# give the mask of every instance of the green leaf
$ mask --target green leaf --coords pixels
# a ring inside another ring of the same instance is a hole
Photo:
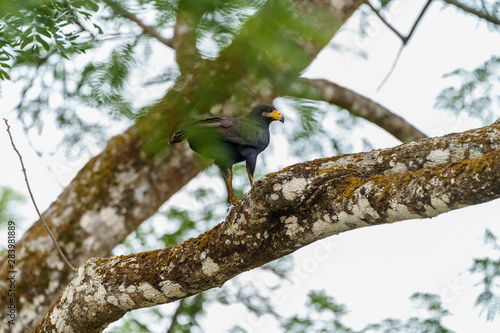
[[[71,24],[70,22],[66,21],[65,22],[59,23],[56,25],[61,28]],[[53,32],[58,30],[59,29],[52,28],[49,30],[53,31]]]
[[[10,76],[5,71],[0,69],[0,80],[10,80]]]
[[[50,46],[40,35],[36,35],[36,39],[43,47],[46,51],[49,51],[50,50]]]
[[[8,52],[4,49],[5,50],[2,50],[4,54],[5,54],[12,59],[16,59],[15,58],[12,54]]]
[[[74,1],[72,2],[72,6],[76,8],[80,8],[85,7],[85,5],[86,1],[85,1],[77,0],[79,1]]]
[[[24,40],[28,38],[28,37],[31,33],[34,27],[35,26],[29,26],[23,33],[20,38],[22,40]]]
[[[384,7],[388,5],[392,0],[380,0],[380,3],[382,7]]]
[[[22,44],[21,44],[20,48],[23,49],[29,44],[34,41],[34,37],[35,36],[31,35],[29,36],[23,40]]]
[[[93,22],[93,26],[98,30],[99,34],[103,34],[103,32],[102,28],[98,25],[94,23]]]
[[[87,2],[86,0],[86,5],[85,7],[92,11],[97,12],[99,9],[99,5],[93,1],[89,0]]]
[[[85,11],[81,10],[79,10],[78,13],[85,17],[86,20],[91,20],[89,19],[93,16],[91,14]]]
[[[36,26],[36,28],[35,28],[38,33],[48,38],[51,38],[51,34],[45,29],[40,26]]]

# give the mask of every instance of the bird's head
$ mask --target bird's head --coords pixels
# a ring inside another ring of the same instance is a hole
[[[284,117],[275,107],[268,105],[261,104],[253,108],[250,114],[250,116],[256,117],[254,116],[261,117],[267,119],[271,122],[275,120],[277,120],[283,123],[284,121]]]

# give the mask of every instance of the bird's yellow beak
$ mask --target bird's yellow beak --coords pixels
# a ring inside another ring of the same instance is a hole
[[[277,120],[283,123],[284,121],[284,117],[278,110],[274,109],[275,110],[268,115],[272,118],[272,119]]]

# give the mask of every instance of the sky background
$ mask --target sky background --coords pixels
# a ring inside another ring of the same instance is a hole
[[[451,212],[432,219],[408,221],[356,230],[330,237],[299,250],[294,254],[295,268],[290,277],[273,296],[277,310],[283,314],[303,313],[307,291],[324,289],[338,301],[346,304],[351,313],[345,318],[345,323],[359,329],[367,323],[386,318],[403,318],[423,314],[412,307],[408,296],[417,291],[435,293],[442,297],[443,304],[452,314],[443,324],[457,332],[498,332],[500,321],[488,322],[472,304],[480,290],[476,285],[481,276],[471,276],[467,271],[475,257],[481,257],[491,253],[483,244],[482,238],[486,227],[500,235],[500,200]],[[500,50],[500,33],[489,31],[485,24],[470,16],[463,15],[452,7],[444,7],[441,2],[435,1],[423,19],[409,44],[404,50],[391,76],[381,89],[377,88],[390,69],[401,43],[374,15],[370,20],[371,26],[366,37],[362,39],[357,32],[359,15],[354,15],[335,38],[335,42],[367,53],[367,58],[333,48],[325,49],[303,75],[313,78],[325,78],[349,88],[374,100],[400,115],[429,136],[437,136],[483,126],[480,121],[463,115],[457,116],[434,108],[435,98],[443,88],[460,83],[456,78],[443,78],[444,74],[459,68],[474,69]],[[22,152],[32,187],[41,211],[45,210],[86,161],[88,156],[69,161],[61,154],[39,156],[33,151],[12,111],[19,99],[19,83],[2,82],[1,115],[9,119],[18,149]],[[216,305],[210,307],[203,325],[210,332],[220,332],[237,323],[251,332],[271,331],[277,327],[270,316],[257,318],[247,313],[242,306],[227,307]],[[6,133],[2,130],[0,136],[0,185],[11,187],[24,195],[26,190],[18,159],[10,147]],[[404,1],[392,8],[386,16],[402,33],[409,30],[425,1]],[[278,149],[285,137],[279,134],[290,126],[288,117],[283,129],[271,128],[277,133],[266,153],[265,174],[298,161],[288,157],[286,149]],[[392,136],[368,122],[360,121],[361,125],[356,131],[346,131],[344,135],[369,136],[375,149],[400,144]],[[37,217],[30,202],[17,206],[19,232],[29,227]],[[39,150],[50,149],[60,134],[50,126],[39,136],[33,134],[32,139]],[[242,274],[241,279],[264,285],[274,282],[269,276],[255,270]],[[223,193],[225,189],[221,180],[203,175],[201,180],[213,185],[217,192]],[[171,200],[179,206],[191,206],[182,193]],[[124,125],[112,127],[116,135],[123,130]],[[355,152],[363,149],[362,145],[353,145]],[[0,239],[6,239],[5,231],[1,230]],[[96,145],[92,153],[97,154],[100,150]],[[230,280],[224,287],[233,287]]]

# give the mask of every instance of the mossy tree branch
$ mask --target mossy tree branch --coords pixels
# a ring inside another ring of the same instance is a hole
[[[492,125],[483,128],[432,139],[426,139],[388,149],[321,159],[298,164],[261,178],[233,211],[226,223],[222,223],[205,233],[173,247],[131,255],[90,259],[80,267],[77,274],[34,332],[45,332],[51,330],[58,332],[100,332],[110,323],[118,319],[131,310],[175,301],[211,288],[219,287],[236,275],[281,257],[317,240],[339,233],[363,227],[412,219],[433,217],[448,211],[500,198],[500,125]]]

